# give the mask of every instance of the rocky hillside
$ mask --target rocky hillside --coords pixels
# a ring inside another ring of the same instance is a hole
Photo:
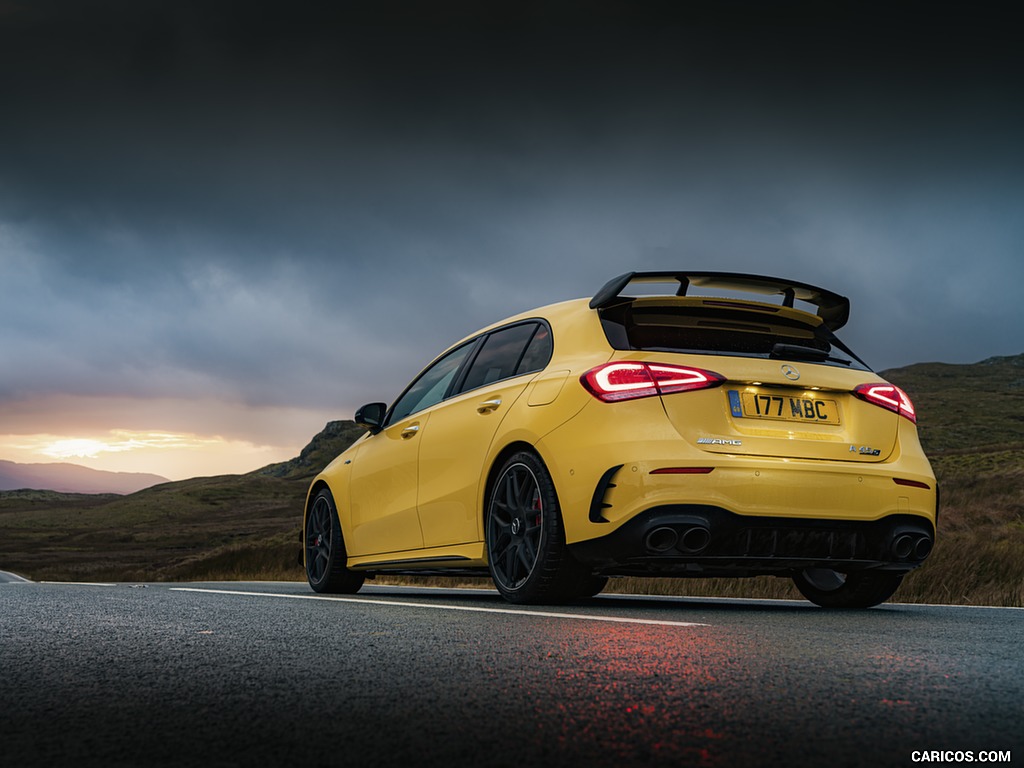
[[[302,450],[298,456],[288,461],[266,466],[249,474],[286,479],[309,479],[318,473],[339,454],[366,432],[350,420],[328,422],[324,429],[314,437]]]

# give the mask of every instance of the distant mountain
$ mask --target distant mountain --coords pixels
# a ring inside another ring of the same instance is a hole
[[[159,484],[169,482],[167,478],[155,474],[101,471],[69,463],[55,463],[21,464],[0,459],[0,491],[27,489],[35,489],[71,493],[100,494],[129,494]]]

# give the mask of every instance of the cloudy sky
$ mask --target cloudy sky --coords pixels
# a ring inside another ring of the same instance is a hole
[[[156,472],[172,478],[246,470],[293,456],[328,419],[348,418],[363,401],[391,399],[434,353],[482,325],[547,302],[593,294],[609,277],[632,269],[683,268],[757,272],[820,284],[850,297],[854,308],[846,339],[876,370],[936,359],[957,364],[1024,351],[1024,99],[1020,47],[1007,18],[968,5],[948,17],[936,5],[743,3],[688,4],[672,12],[618,2],[368,4],[0,0],[0,460],[69,461],[105,469]]]

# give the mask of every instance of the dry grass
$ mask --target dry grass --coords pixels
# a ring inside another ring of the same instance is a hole
[[[925,565],[907,578],[896,598],[908,601],[987,605],[1024,606],[1024,465],[1015,460],[993,470],[980,472],[947,465],[940,456],[935,463],[939,471],[942,500],[938,540],[935,550]]]

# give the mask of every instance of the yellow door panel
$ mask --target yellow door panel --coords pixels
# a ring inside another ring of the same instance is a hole
[[[426,548],[481,540],[482,515],[478,502],[481,479],[488,450],[499,426],[531,380],[531,376],[522,376],[473,390],[435,406],[430,412],[430,423],[420,437],[420,493],[418,502],[420,522]]]
[[[368,555],[383,552],[418,549],[424,545],[416,508],[417,494],[417,464],[422,434],[429,420],[429,412],[420,412],[367,438],[360,444],[351,466],[351,531],[347,533],[346,544],[349,556]]]

